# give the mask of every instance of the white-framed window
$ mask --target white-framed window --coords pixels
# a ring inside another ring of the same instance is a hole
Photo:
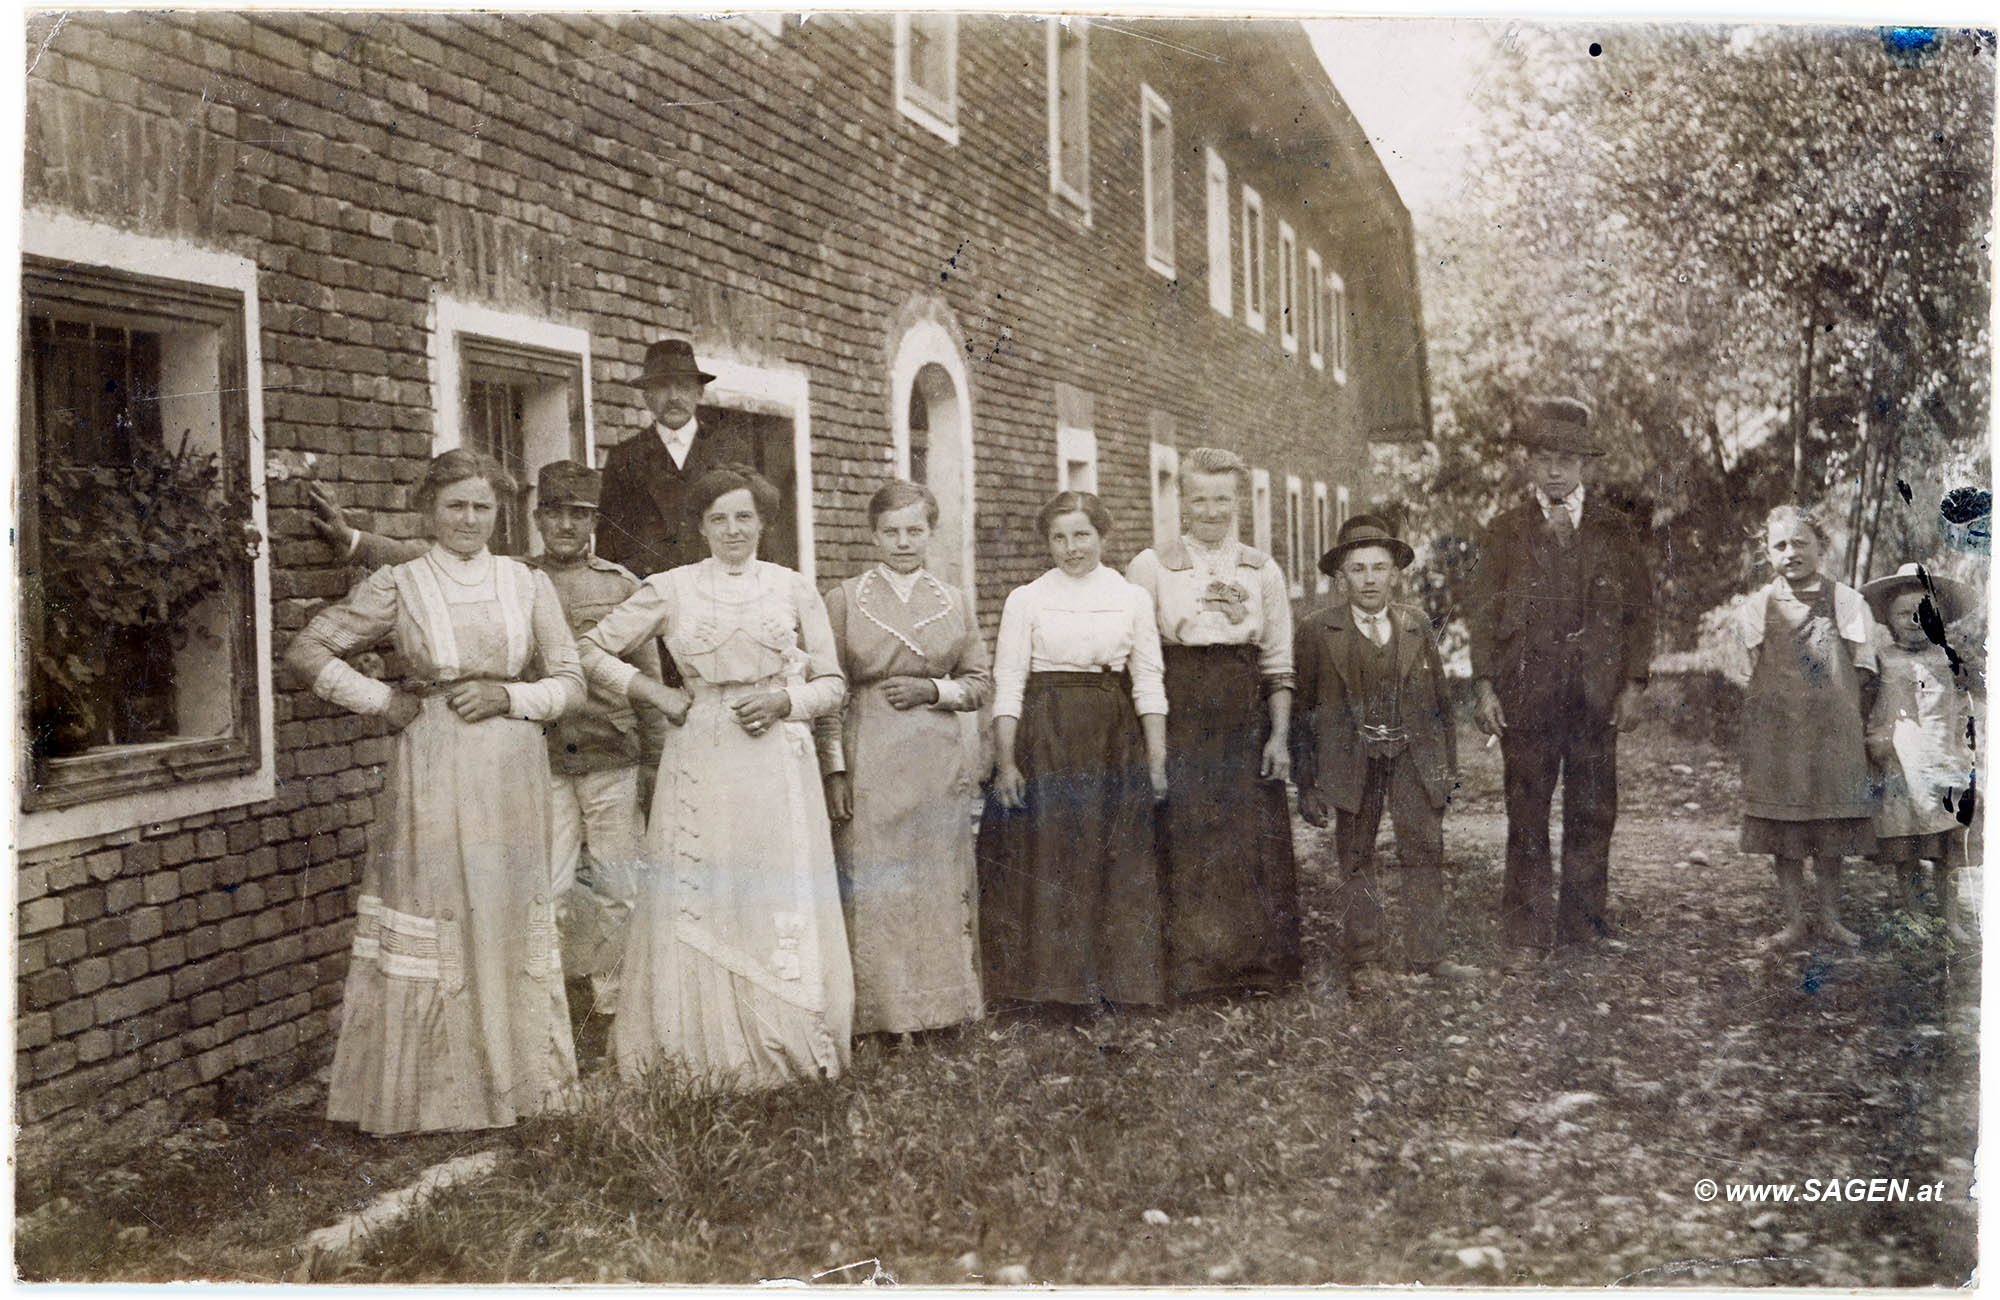
[[[1170,279],[1175,276],[1174,220],[1174,162],[1173,135],[1170,106],[1150,86],[1141,83],[1142,165],[1143,176],[1146,262],[1149,268]]]
[[[1296,288],[1297,282],[1297,245],[1296,234],[1290,223],[1281,219],[1278,224],[1278,261],[1277,306],[1281,346],[1290,354],[1297,354],[1299,340],[1298,309]]]
[[[1098,489],[1098,449],[1094,429],[1094,397],[1089,392],[1059,381],[1055,386],[1057,417],[1056,440],[1057,464],[1057,490],[1097,493]]]
[[[741,361],[702,346],[696,341],[704,368],[716,377],[705,386],[701,401],[703,426],[726,436],[736,449],[732,454],[749,464],[779,490],[782,518],[765,523],[758,550],[759,558],[795,569],[810,581],[816,578],[816,560],[810,383],[810,371],[802,366]]]
[[[1247,184],[1241,190],[1244,304],[1245,323],[1252,329],[1262,333],[1266,328],[1266,242],[1261,195]]]
[[[1174,446],[1153,442],[1150,447],[1152,521],[1154,545],[1165,545],[1180,536],[1180,507],[1178,491],[1178,452]]]
[[[1317,568],[1318,557],[1323,556],[1334,544],[1335,533],[1327,484],[1316,480],[1313,484],[1313,503],[1314,539],[1312,553],[1314,559],[1315,589],[1318,594],[1325,594],[1331,589],[1331,577]]]
[[[1251,504],[1252,546],[1268,556],[1272,550],[1272,491],[1269,470],[1254,466],[1251,470]]]
[[[1327,316],[1325,297],[1319,287],[1324,281],[1323,261],[1317,250],[1308,249],[1306,253],[1306,290],[1305,298],[1307,351],[1309,362],[1315,369],[1325,369],[1325,332]]]
[[[1327,300],[1326,311],[1328,335],[1327,348],[1335,381],[1344,384],[1348,377],[1350,354],[1351,323],[1344,281],[1338,273],[1329,272],[1325,278]]]
[[[1206,149],[1206,199],[1209,299],[1213,310],[1225,316],[1232,314],[1232,259],[1228,170],[1225,161],[1212,146]]]
[[[898,111],[954,146],[959,141],[957,77],[957,17],[952,14],[897,14],[895,21],[895,92]]]
[[[1334,525],[1336,537],[1339,528],[1344,526],[1351,516],[1350,489],[1345,485],[1335,485],[1335,512]]]
[[[587,330],[447,297],[437,298],[432,361],[436,414],[434,445],[437,451],[463,446],[490,454],[509,470],[524,490],[503,508],[491,545],[495,553],[523,555],[538,545],[529,520],[529,492],[542,465],[565,458],[593,464],[590,422],[590,344]]]
[[[1054,200],[1059,200],[1088,225],[1090,218],[1089,61],[1089,21],[1084,17],[1047,19],[1048,146],[1050,190]]]
[[[1305,596],[1303,555],[1305,544],[1304,504],[1302,482],[1299,476],[1287,474],[1285,481],[1286,505],[1286,538],[1287,542],[1286,569],[1290,593],[1295,598]]]
[[[22,486],[15,537],[21,596],[19,756],[23,815],[16,847],[37,847],[269,799],[276,790],[272,712],[270,580],[266,526],[258,275],[255,261],[53,214],[30,212],[23,217],[17,468]],[[130,621],[150,600],[155,613],[141,625]]]

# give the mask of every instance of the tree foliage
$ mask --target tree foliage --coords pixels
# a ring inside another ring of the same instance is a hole
[[[1752,548],[1742,544],[1769,506],[1795,498],[1819,506],[1839,536],[1829,564],[1851,578],[1933,555],[1936,502],[1954,481],[1986,481],[1990,374],[1993,44],[1987,33],[1633,26],[1590,40],[1566,29],[1516,29],[1481,94],[1491,127],[1482,168],[1452,211],[1425,231],[1427,313],[1436,391],[1438,453],[1422,472],[1431,534],[1460,537],[1505,499],[1502,439],[1525,394],[1575,390],[1592,400],[1607,444],[1606,491],[1654,528],[1668,630],[1691,630],[1695,615],[1751,581]],[[1921,509],[1900,508],[1899,479]]]

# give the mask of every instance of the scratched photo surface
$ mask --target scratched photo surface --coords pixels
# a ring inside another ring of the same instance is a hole
[[[15,1269],[26,1281],[456,1283],[1960,1287],[1973,1277],[1988,609],[1995,34],[1990,30],[1735,24],[850,14],[324,13],[42,12],[26,18],[16,474]]]

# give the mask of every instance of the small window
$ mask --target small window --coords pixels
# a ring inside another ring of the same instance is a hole
[[[1298,314],[1296,296],[1296,235],[1289,222],[1279,221],[1277,304],[1281,345],[1288,354],[1296,354],[1299,342]]]
[[[1335,536],[1351,516],[1350,489],[1345,485],[1335,485]]]
[[[1094,432],[1088,429],[1061,427],[1057,429],[1058,461],[1058,490],[1096,493],[1097,489],[1097,448]]]
[[[958,144],[957,83],[957,18],[950,14],[907,14],[896,16],[895,86],[897,107],[902,114],[954,145]]]
[[[1316,574],[1315,589],[1318,594],[1324,594],[1329,591],[1331,584],[1330,576],[1317,570],[1317,559],[1333,547],[1335,534],[1327,485],[1323,482],[1315,481],[1313,485],[1314,542],[1312,549]]]
[[[1336,382],[1344,384],[1348,377],[1350,354],[1351,322],[1349,318],[1347,296],[1343,279],[1336,273],[1329,273],[1326,278],[1327,294],[1327,306],[1328,350]]]
[[[1150,444],[1153,534],[1154,545],[1163,545],[1176,539],[1181,533],[1178,487],[1178,453],[1175,447],[1154,442]]]
[[[1266,469],[1253,467],[1251,471],[1251,515],[1253,547],[1267,555],[1271,554],[1273,533],[1272,518],[1272,494],[1270,474]]]
[[[243,285],[256,283],[248,260],[202,257],[242,264],[233,284],[170,279],[62,258],[24,257],[22,271],[18,530],[28,738],[23,810],[77,810],[116,799],[263,771],[262,714],[269,682],[259,644],[268,633],[267,560],[257,529],[258,475],[250,406],[259,377],[249,364],[251,324]],[[156,271],[176,256],[164,249],[131,261]],[[106,235],[107,245],[138,238]]]
[[[437,414],[434,447],[438,452],[460,445],[492,455],[512,474],[522,489],[515,500],[503,504],[490,547],[498,554],[528,554],[536,542],[529,520],[530,490],[542,465],[565,458],[592,464],[589,419],[589,343],[587,331],[442,295],[436,300],[432,353],[432,376]]]
[[[1173,222],[1174,212],[1173,189],[1174,170],[1171,111],[1165,101],[1147,85],[1141,84],[1141,110],[1146,262],[1149,267],[1171,280],[1175,274]]]
[[[503,507],[490,547],[496,554],[527,555],[534,537],[529,523],[528,494],[541,466],[557,459],[586,460],[581,357],[576,355],[461,332],[457,336],[462,382],[461,445],[494,456],[514,477],[523,490]]]
[[[1089,174],[1090,170],[1088,64],[1089,20],[1079,17],[1048,20],[1047,54],[1050,188],[1053,196],[1088,222],[1090,214]]]
[[[1305,543],[1303,489],[1301,479],[1295,475],[1286,475],[1286,529],[1287,545],[1286,570],[1291,595],[1296,598],[1305,595],[1303,554]]]
[[[1266,330],[1266,238],[1264,229],[1262,200],[1258,192],[1246,185],[1242,192],[1242,212],[1245,322],[1251,328],[1261,333]]]
[[[1217,151],[1211,147],[1206,150],[1206,170],[1208,269],[1209,300],[1213,309],[1226,317],[1232,313],[1232,267],[1233,253],[1230,234],[1229,187],[1227,165]]]
[[[1319,288],[1324,281],[1323,262],[1317,250],[1308,249],[1306,255],[1306,292],[1305,296],[1307,349],[1309,362],[1315,369],[1325,369],[1325,324],[1327,319],[1326,296]]]

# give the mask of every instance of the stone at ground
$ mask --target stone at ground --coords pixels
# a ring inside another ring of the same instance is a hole
[[[425,1171],[413,1185],[379,1196],[362,1210],[333,1225],[312,1232],[298,1248],[299,1263],[291,1280],[307,1282],[323,1263],[347,1254],[374,1234],[405,1218],[411,1211],[445,1187],[488,1175],[499,1163],[498,1151],[482,1151],[443,1162]]]

